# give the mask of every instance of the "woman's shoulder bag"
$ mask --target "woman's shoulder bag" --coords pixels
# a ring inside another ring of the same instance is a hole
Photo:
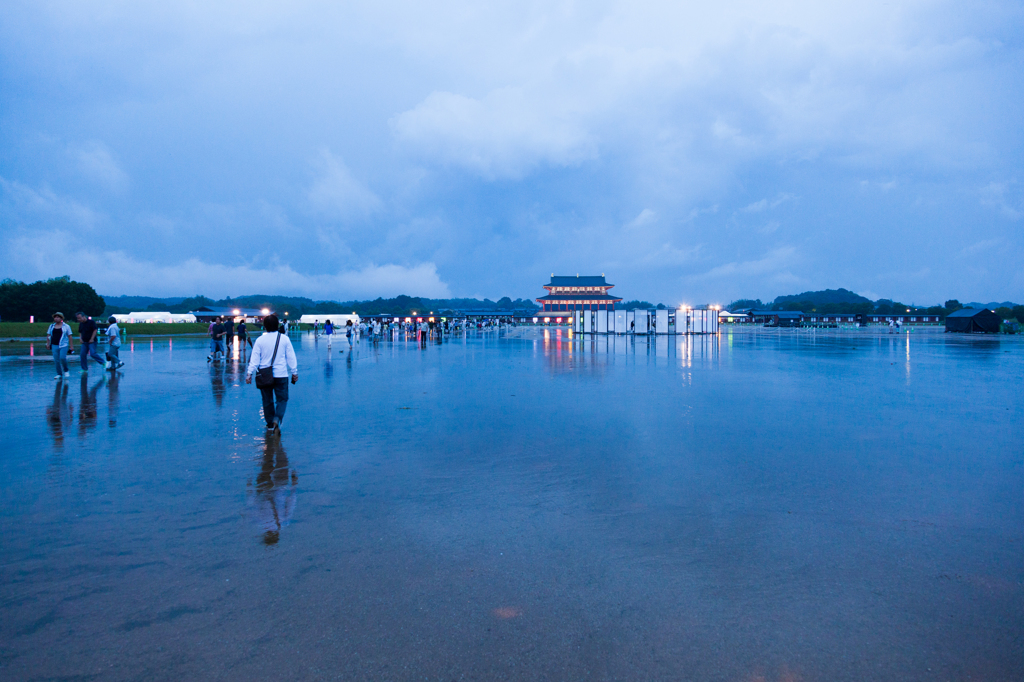
[[[276,355],[282,334],[278,332],[273,355],[269,366],[258,368],[255,375],[255,384],[257,388],[268,388],[274,386],[273,365],[276,359]]]

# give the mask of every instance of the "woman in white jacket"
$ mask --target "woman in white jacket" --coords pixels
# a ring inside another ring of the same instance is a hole
[[[51,352],[58,372],[54,379],[59,380],[69,377],[69,369],[67,361],[67,354],[73,350],[73,333],[70,327],[65,321],[62,313],[56,312],[52,316],[53,322],[48,329],[46,346]]]
[[[290,339],[280,331],[280,323],[276,315],[270,315],[263,319],[264,333],[253,344],[252,351],[246,373],[246,383],[251,384],[253,375],[258,368],[272,367],[274,382],[272,386],[261,387],[263,407],[263,415],[268,429],[278,435],[289,397],[289,374],[292,384],[297,383],[298,377],[296,357]]]

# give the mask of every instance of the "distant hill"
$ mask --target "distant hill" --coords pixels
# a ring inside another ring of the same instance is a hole
[[[829,289],[818,291],[810,291],[795,295],[779,296],[774,300],[774,304],[779,306],[791,303],[810,302],[817,305],[840,304],[869,304],[874,303],[869,299],[843,288],[833,290]]]
[[[102,296],[107,305],[128,308],[132,308],[133,312],[143,310],[151,304],[158,302],[165,304],[171,305],[179,303],[185,299],[181,297],[159,298],[142,296]]]
[[[504,310],[523,309],[535,309],[539,306],[530,299],[511,299],[505,296],[496,302],[489,299],[435,299],[403,296],[387,299],[380,298],[370,301],[315,301],[309,298],[266,295],[248,295],[214,300],[204,296],[159,298],[136,296],[112,296],[105,299],[107,306],[104,315],[140,311],[165,311],[173,313],[185,313],[203,306],[251,308],[269,308],[280,314],[287,313],[294,317],[304,314],[330,314],[354,312],[363,315],[385,313],[408,314],[414,311],[453,309]]]
[[[1018,304],[1008,301],[1002,302],[991,302],[987,303],[971,302],[963,304],[965,308],[983,309],[985,308],[993,310],[1000,307],[1012,308]]]

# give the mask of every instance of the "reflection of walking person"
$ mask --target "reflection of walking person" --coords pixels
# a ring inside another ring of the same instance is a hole
[[[259,388],[262,394],[263,414],[267,427],[279,434],[280,428],[289,398],[289,389],[288,378],[290,374],[292,384],[296,383],[298,378],[296,357],[290,339],[279,331],[280,324],[276,315],[270,315],[264,319],[265,333],[255,341],[246,373],[246,383],[251,384],[253,375],[257,369],[272,367],[273,384]]]
[[[51,432],[53,445],[55,449],[59,450],[63,448],[64,443],[65,429],[70,427],[73,420],[73,411],[71,406],[68,402],[68,382],[62,382],[55,385],[52,405],[46,408],[47,419]]]
[[[119,374],[115,372],[110,375],[108,382],[108,426],[112,428],[116,427],[119,414],[119,389],[118,385],[119,379]]]
[[[288,458],[280,440],[275,438],[266,440],[260,471],[256,478],[255,490],[250,480],[248,495],[252,516],[263,532],[263,542],[267,545],[272,545],[278,542],[281,529],[288,524],[294,512],[296,500],[297,474],[289,465]]]
[[[78,412],[79,422],[79,435],[82,436],[95,428],[98,418],[97,396],[102,380],[97,381],[90,389],[88,385],[88,375],[82,374],[80,382],[80,400]]]

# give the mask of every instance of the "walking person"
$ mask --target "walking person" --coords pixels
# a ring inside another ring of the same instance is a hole
[[[245,324],[244,317],[237,325],[236,329],[236,333],[239,340],[239,345],[244,353],[247,340],[247,328]]]
[[[227,351],[230,355],[233,349],[235,333],[235,327],[234,318],[229,317],[225,319],[224,328],[225,326],[225,338]]]
[[[100,364],[105,366],[105,360],[98,353],[98,329],[96,323],[82,312],[77,312],[76,317],[79,323],[79,331],[81,342],[81,349],[80,353],[81,363],[81,368],[83,372],[88,372],[88,360],[90,357]]]
[[[353,345],[353,324],[351,319],[346,321],[346,337],[348,341],[350,352]]]
[[[69,369],[67,361],[67,355],[73,348],[71,327],[65,323],[63,313],[55,312],[52,317],[53,321],[48,329],[46,347],[51,351],[56,367],[55,381],[69,378]]]
[[[254,372],[269,368],[273,379],[264,384],[261,379],[257,382],[262,394],[263,414],[268,429],[276,435],[280,435],[280,425],[286,410],[289,394],[289,376],[292,384],[296,383],[298,379],[296,356],[290,339],[280,332],[280,324],[276,315],[270,315],[263,320],[265,333],[260,336],[253,345],[253,350],[246,372],[246,383],[251,385]]]
[[[332,340],[334,333],[334,328],[332,323],[330,319],[327,319],[324,326],[324,333],[327,339],[327,346],[330,350],[332,345]]]
[[[114,371],[124,366],[124,362],[119,360],[119,350],[121,345],[120,334],[120,330],[117,324],[117,320],[113,315],[108,318],[109,325],[106,330],[106,335],[108,343],[107,357],[108,361],[107,368]]]
[[[211,354],[208,358],[208,362],[212,362],[220,357],[223,358],[225,353],[223,338],[225,332],[225,328],[221,321],[222,318],[218,317],[214,322],[210,330],[211,340]]]

